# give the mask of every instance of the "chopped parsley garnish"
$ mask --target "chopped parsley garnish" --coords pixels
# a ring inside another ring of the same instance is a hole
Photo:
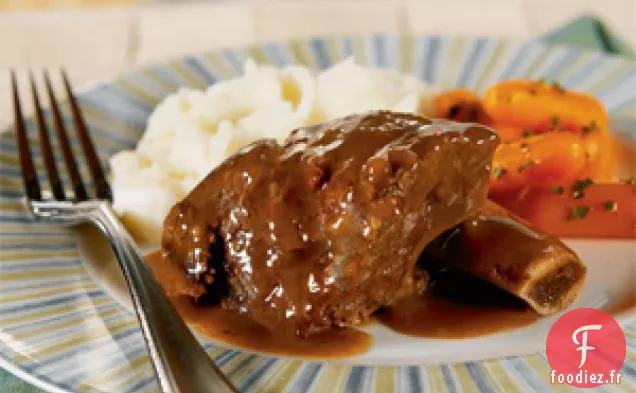
[[[636,185],[636,178],[635,176],[631,176],[623,181],[625,182],[623,183],[630,185]]]
[[[545,78],[539,78],[537,81],[537,83],[543,84],[546,81]]]
[[[593,180],[592,179],[588,177],[588,178],[577,180],[572,184],[571,188],[573,192],[573,195],[572,195],[574,199],[581,199],[585,196],[584,191],[587,188],[593,184]]]
[[[553,130],[557,128],[559,124],[559,120],[558,116],[554,115],[551,119],[551,127]]]
[[[530,95],[534,96],[537,95],[537,92],[536,88],[532,87],[530,87],[528,91]]]
[[[565,88],[557,81],[552,81],[552,87],[560,93],[563,94],[566,92]]]
[[[533,163],[533,161],[527,161],[519,167],[517,168],[518,172],[522,172],[529,168]]]
[[[502,178],[508,171],[506,168],[495,168],[494,171],[495,178],[498,179]]]
[[[589,212],[590,208],[588,207],[580,206],[572,209],[567,219],[569,221],[577,219],[582,219],[586,217]]]
[[[584,179],[577,180],[573,183],[572,188],[574,190],[582,190],[592,185],[593,184],[593,180],[588,177]]]
[[[557,194],[561,195],[565,192],[564,187],[560,186],[553,186],[552,188],[552,192]]]
[[[524,142],[525,143],[521,143],[520,146],[521,149],[527,149],[528,145],[528,144]]]
[[[617,203],[618,202],[609,200],[604,202],[604,207],[606,210],[614,212],[617,211]]]
[[[584,134],[594,131],[598,130],[598,123],[594,120],[587,126],[583,126],[581,130]]]
[[[527,138],[535,134],[535,131],[530,129],[527,129],[522,132],[522,136],[523,138]]]

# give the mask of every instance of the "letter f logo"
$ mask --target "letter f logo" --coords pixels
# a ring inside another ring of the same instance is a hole
[[[595,350],[596,348],[587,345],[588,339],[588,330],[601,330],[602,326],[603,325],[597,324],[595,325],[585,325],[575,330],[572,336],[572,339],[575,344],[580,345],[576,350],[581,352],[581,362],[578,368],[581,368],[585,364],[586,360],[587,350]],[[582,338],[581,342],[577,339],[577,335],[582,332]]]

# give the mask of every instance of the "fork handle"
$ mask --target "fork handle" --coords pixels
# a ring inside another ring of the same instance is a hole
[[[134,241],[117,217],[109,203],[102,203],[100,208],[94,210],[91,219],[108,239],[121,266],[150,356],[151,361],[157,375],[162,392],[167,393],[201,393],[205,392],[226,393],[237,393],[237,391],[210,358],[178,314],[145,262]]]

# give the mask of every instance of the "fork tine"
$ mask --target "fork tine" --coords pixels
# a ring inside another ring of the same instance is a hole
[[[27,136],[18,95],[17,80],[15,71],[11,70],[12,88],[12,93],[14,112],[14,117],[18,147],[19,157],[25,190],[27,197],[32,200],[41,200],[41,193],[39,184],[35,169]]]
[[[64,191],[60,180],[48,134],[48,129],[44,120],[40,103],[34,79],[33,73],[29,71],[29,78],[33,100],[35,118],[38,130],[40,140],[41,150],[43,157],[48,178],[51,186],[51,190],[55,199],[60,200],[64,200],[65,198]]]
[[[73,93],[65,71],[61,69],[61,74],[68,98],[76,129],[88,163],[92,178],[96,188],[96,194],[98,198],[110,200],[112,199],[110,187],[107,182],[98,157],[96,153],[85,123]]]
[[[58,140],[61,147],[65,163],[69,172],[74,191],[75,197],[74,199],[78,201],[84,201],[88,199],[87,193],[78,170],[76,161],[73,156],[68,137],[68,133],[62,121],[59,109],[52,87],[49,77],[48,72],[44,71],[43,75],[53,117]]]

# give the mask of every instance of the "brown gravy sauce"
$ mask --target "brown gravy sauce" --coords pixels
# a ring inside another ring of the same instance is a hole
[[[382,323],[394,330],[404,334],[421,337],[454,339],[479,337],[529,325],[539,318],[538,314],[529,308],[523,301],[500,289],[471,276],[462,273],[445,270],[431,273],[431,284],[425,295],[404,298],[377,314]]]
[[[276,353],[281,355],[314,357],[319,358],[337,358],[361,354],[367,351],[372,343],[371,335],[356,329],[334,329],[315,334],[307,338],[301,338],[297,336],[282,335],[255,322],[243,315],[228,311],[216,306],[199,307],[191,299],[183,297],[177,297],[174,302],[179,313],[186,321],[211,338],[235,346],[261,352]]]
[[[609,302],[601,308],[602,310],[616,318],[617,315],[624,313],[636,306],[636,293],[633,292],[620,298]]]
[[[472,338],[488,335],[529,325],[538,319],[538,315],[532,310],[520,308],[475,307],[440,299],[412,298],[407,298],[392,306],[380,317],[381,322],[392,329],[404,334],[421,337],[449,339]]]
[[[283,355],[322,358],[338,358],[358,355],[367,352],[372,342],[372,337],[363,331],[355,329],[334,329],[313,335],[306,339],[294,336],[282,335],[254,322],[246,316],[227,311],[219,307],[213,306],[199,306],[189,298],[181,296],[175,296],[179,283],[183,279],[181,274],[161,257],[160,252],[154,252],[146,256],[146,260],[160,283],[172,301],[178,312],[186,322],[196,327],[200,332],[217,341],[254,351],[272,353]]]
[[[525,326],[538,320],[537,314],[511,295],[471,278],[439,274],[436,278],[429,296],[416,296],[408,297],[372,316],[364,326],[380,323],[400,333],[419,337],[436,338],[473,338]],[[199,306],[189,298],[175,295],[183,277],[177,269],[163,259],[159,251],[146,256],[147,262],[184,320],[212,339],[234,346],[260,352],[274,353],[282,355],[322,358],[338,358],[359,355],[367,351],[372,343],[372,337],[364,331],[350,328],[330,330],[304,338],[281,335],[254,322],[246,316],[227,311],[215,306]],[[455,293],[457,287],[466,288],[460,294]],[[452,288],[447,282],[454,282]]]
[[[397,303],[385,309],[378,314],[380,322],[395,331],[408,335],[426,338],[449,339],[463,339],[479,337],[526,326],[536,321],[540,317],[535,312],[525,307],[473,306],[432,296],[428,297],[415,297],[403,298]]]

